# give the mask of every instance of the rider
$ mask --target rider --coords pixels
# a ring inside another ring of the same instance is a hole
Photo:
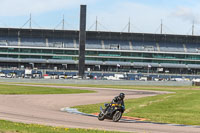
[[[112,104],[107,105],[106,109],[105,110],[105,114],[106,114],[111,110],[107,109],[113,104],[120,104],[122,107],[123,108],[125,109],[124,101],[125,95],[124,93],[121,93],[113,99],[111,103]]]

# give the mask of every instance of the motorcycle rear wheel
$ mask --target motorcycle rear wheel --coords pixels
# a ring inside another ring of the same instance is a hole
[[[113,116],[112,120],[114,121],[112,122],[117,122],[121,119],[122,115],[122,112],[120,111],[116,111]]]
[[[104,118],[104,115],[101,111],[98,116],[98,120],[102,121],[106,118]]]

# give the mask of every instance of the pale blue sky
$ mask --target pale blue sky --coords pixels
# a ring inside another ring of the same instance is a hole
[[[33,22],[32,21],[33,28],[39,28],[39,26],[43,28],[50,28],[52,29],[56,27],[61,29],[61,25],[57,26],[61,21],[64,13],[66,23],[65,26],[66,29],[78,29],[79,25],[79,12],[80,4],[87,4],[87,29],[91,27],[90,31],[95,29],[92,26],[95,21],[97,15],[100,24],[98,26],[99,30],[112,31],[127,31],[126,26],[130,16],[131,22],[131,32],[136,32],[159,33],[159,27],[162,18],[164,26],[163,29],[164,33],[175,34],[191,34],[192,21],[195,21],[195,34],[200,36],[200,4],[199,0],[0,0],[0,27],[22,27],[25,22],[29,19],[29,15],[31,12],[32,16]],[[28,28],[28,25],[24,26]]]

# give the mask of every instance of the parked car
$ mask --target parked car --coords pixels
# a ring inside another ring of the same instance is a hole
[[[0,73],[0,77],[5,77],[6,76],[5,73]]]

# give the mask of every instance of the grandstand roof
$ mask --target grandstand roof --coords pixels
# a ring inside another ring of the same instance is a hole
[[[137,33],[117,32],[109,32],[103,31],[105,32],[99,31],[87,31],[87,39],[91,39],[108,40],[132,40],[136,41],[153,42],[161,42],[180,43],[200,43],[200,36],[183,35],[167,34],[157,34],[141,33]],[[73,30],[65,30],[45,29],[30,29],[12,28],[0,28],[0,36],[12,36],[29,37],[33,37],[52,38],[72,38],[77,39],[79,36],[79,31]]]

